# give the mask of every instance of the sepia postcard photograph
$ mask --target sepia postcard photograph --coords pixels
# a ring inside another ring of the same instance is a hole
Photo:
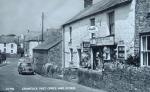
[[[0,92],[150,92],[150,0],[0,0]]]

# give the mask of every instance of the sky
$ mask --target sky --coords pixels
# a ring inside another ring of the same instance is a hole
[[[64,23],[75,15],[81,10],[83,9],[83,0],[0,0],[0,34],[12,34],[12,33],[17,35],[25,33],[28,29],[32,31],[41,31],[41,17],[43,11],[44,13],[44,27],[45,31],[47,28],[58,28]]]

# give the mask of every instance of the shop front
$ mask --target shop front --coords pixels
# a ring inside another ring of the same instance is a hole
[[[101,69],[102,68],[104,63],[107,62],[113,62],[115,59],[116,55],[115,52],[116,54],[115,49],[116,46],[114,45],[108,45],[106,46],[93,46],[91,47],[92,51],[91,55],[92,55],[93,58],[91,58],[92,63],[92,67],[94,70]]]
[[[90,42],[86,41],[87,42],[82,42],[82,48],[80,49],[78,49],[78,55],[80,63],[80,67],[85,68],[97,70],[97,69],[101,69],[103,65],[104,62],[112,62],[116,60],[116,52],[115,50],[117,46],[115,45],[114,38],[113,36],[107,36],[109,37],[104,37],[92,39]]]
[[[116,52],[115,51],[116,47],[114,43],[115,43],[114,40],[114,36],[109,36],[105,37],[101,37],[97,38],[91,40],[91,53],[92,57],[91,59],[92,67],[94,70],[97,69],[101,69],[104,63],[107,62],[111,62],[115,60],[116,54],[115,54]]]

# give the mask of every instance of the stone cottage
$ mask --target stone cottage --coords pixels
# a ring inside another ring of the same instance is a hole
[[[35,71],[40,74],[41,74],[45,72],[43,68],[48,64],[54,65],[60,68],[62,68],[62,38],[60,30],[49,30],[49,32],[45,32],[45,33],[49,34],[47,38],[44,42],[33,49],[33,60],[34,58]]]
[[[144,66],[150,66],[150,0],[136,0],[136,2],[135,13],[136,13],[135,20],[136,18],[135,23],[135,54],[140,54],[140,59],[141,63],[140,61],[141,64],[139,65]]]
[[[149,51],[148,49],[147,49],[141,52],[139,47],[143,48],[144,47],[139,45],[143,43],[149,47],[148,42],[149,36],[145,36],[145,35],[148,30],[149,12],[150,8],[147,8],[150,6],[149,2],[150,2],[149,0],[102,0],[83,10],[78,14],[63,25],[63,57],[64,67],[89,67],[93,69],[97,69],[100,64],[101,66],[101,62],[104,61],[108,62],[116,60],[120,60],[125,61],[130,55],[132,56],[139,55],[140,52],[141,54],[141,66],[143,65],[142,62],[145,62],[145,64],[148,64]],[[143,37],[142,35],[144,35],[144,36],[143,40],[145,41],[140,42],[140,38],[139,36]],[[145,34],[141,31],[143,31],[146,30]]]

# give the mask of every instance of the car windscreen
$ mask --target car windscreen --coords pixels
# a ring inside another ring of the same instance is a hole
[[[23,66],[32,66],[31,63],[23,63]]]

